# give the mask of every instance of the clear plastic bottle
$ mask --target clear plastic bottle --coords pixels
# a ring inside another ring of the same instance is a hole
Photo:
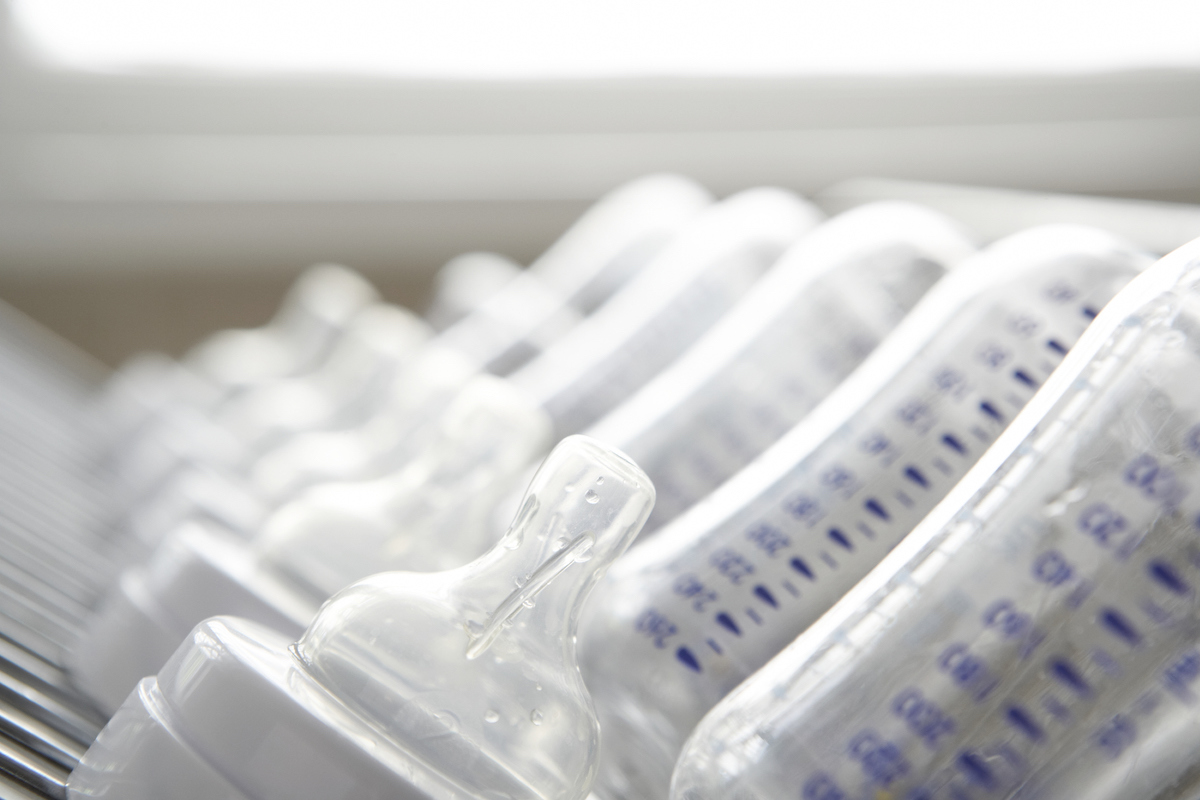
[[[888,796],[911,798],[1191,798],[1196,794],[1196,692],[1200,685],[1200,629],[1195,602],[1200,466],[1200,244],[1198,240],[1165,257],[1113,300],[1030,404],[960,484],[891,555],[821,620],[713,710],[692,736],[676,769],[672,797],[695,799],[796,797],[825,800]]]
[[[709,193],[693,181],[678,175],[662,174],[642,177],[616,188],[596,202],[573,226],[525,270],[477,304],[469,315],[447,328],[440,339],[445,345],[459,350],[493,374],[506,375],[538,356],[644,269],[687,223],[713,201]]]
[[[584,672],[596,698],[606,733],[599,794],[608,798],[665,796],[672,766],[686,736],[709,708],[795,638],[869,571],[959,480],[1046,379],[1097,312],[1148,260],[1102,231],[1064,226],[1036,229],[1003,240],[965,261],[938,284],[857,370],[778,443],[707,498],[633,550],[614,571],[592,605],[581,637]]]
[[[240,800],[415,797],[535,800],[576,800],[586,795],[595,775],[599,731],[593,707],[575,662],[575,630],[579,607],[604,570],[633,540],[653,505],[653,489],[643,473],[621,454],[579,436],[559,444],[536,476],[520,512],[504,539],[480,559],[456,570],[433,574],[383,573],[349,587],[326,604],[298,644],[254,624],[228,617],[203,622],[155,678],[145,679],[123,705],[72,774],[68,791],[71,798],[236,798]]]
[[[144,563],[128,568],[97,609],[70,656],[75,683],[104,708],[114,709],[140,678],[156,671],[195,624],[207,617],[234,613],[294,634],[304,629],[321,603],[340,588],[375,572],[396,569],[412,571],[444,569],[471,561],[495,541],[489,524],[496,501],[525,474],[525,467],[547,448],[550,425],[544,414],[501,378],[477,374],[451,403],[409,466],[375,481],[321,485],[271,514],[260,537],[252,541],[213,520],[194,520],[177,527]]]
[[[656,256],[651,264],[628,282],[601,307],[533,361],[509,376],[551,415],[558,435],[580,432],[640,388],[687,349],[730,309],[794,241],[816,224],[822,215],[816,208],[791,193],[776,189],[763,188],[743,191],[697,214]]]
[[[942,275],[975,249],[954,222],[935,212],[907,203],[872,203],[824,222],[792,246],[742,300],[677,361],[586,432],[630,454],[654,480],[659,499],[642,535],[651,533],[698,501],[780,438],[858,366]]]

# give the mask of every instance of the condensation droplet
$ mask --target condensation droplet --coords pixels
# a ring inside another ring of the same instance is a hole
[[[602,485],[604,481],[604,480],[603,476],[598,476],[596,480],[596,484],[598,485]]]
[[[484,721],[488,723],[494,723],[498,721],[500,717],[498,713],[494,710],[490,709],[485,712],[484,717]]]
[[[530,716],[530,720],[533,725],[537,726],[542,724],[544,718],[542,712],[536,708],[531,711]]]
[[[588,490],[585,495],[585,500],[590,504],[595,504],[599,501],[599,497],[597,493],[592,490]]]
[[[542,685],[540,683],[536,683],[538,684],[535,684],[535,690],[538,691],[542,691],[543,689]]]
[[[564,485],[564,490],[569,493],[574,491],[576,487],[573,483]]]
[[[556,551],[561,550],[565,548],[570,544],[570,540],[566,537],[560,537],[554,541],[554,547]]]

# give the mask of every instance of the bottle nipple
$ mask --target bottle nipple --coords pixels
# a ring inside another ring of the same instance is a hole
[[[328,602],[293,651],[307,672],[348,707],[425,766],[454,780],[467,796],[492,796],[500,785],[517,798],[576,798],[585,795],[594,777],[599,731],[593,708],[575,661],[575,630],[580,604],[607,567],[635,538],[653,506],[654,490],[645,474],[622,454],[583,436],[571,436],[556,447],[535,476],[514,523],[494,549],[464,567],[435,574],[387,573],[373,576],[340,592]]]
[[[409,465],[393,475],[373,481],[329,484],[314,489],[280,509],[269,522],[257,544],[263,564],[318,602],[358,579],[383,571],[400,570],[429,572],[458,567],[479,556],[494,539],[490,538],[492,510],[534,458],[545,452],[551,425],[546,415],[505,380],[481,374],[471,380],[441,417],[434,434]]]

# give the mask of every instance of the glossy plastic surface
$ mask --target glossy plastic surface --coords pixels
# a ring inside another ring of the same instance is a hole
[[[954,223],[931,210],[903,203],[876,203],[848,212],[818,226],[792,246],[744,298],[676,362],[590,429],[588,434],[622,449],[650,474],[658,493],[655,509],[643,532],[644,537],[684,511],[774,443],[851,373],[938,279],[974,248]]]
[[[346,589],[326,604],[305,636],[292,649],[273,632],[239,620],[217,618],[200,625],[155,679],[138,687],[71,777],[71,797],[174,797],[176,775],[193,776],[215,796],[262,798],[495,798],[577,800],[585,796],[594,778],[599,732],[592,705],[575,663],[575,630],[580,604],[610,563],[627,548],[651,510],[654,494],[646,476],[624,456],[583,437],[571,437],[555,448],[534,480],[521,512],[502,542],[477,561],[456,570],[436,574],[383,573]]]
[[[765,798],[787,793],[816,798],[886,796],[931,798],[1192,798],[1196,791],[1196,693],[1200,670],[1200,631],[1195,608],[1200,440],[1196,378],[1200,371],[1200,241],[1162,259],[1114,300],[1005,435],[910,537],[821,621],[715,709],[691,738],[675,775],[674,798]]]
[[[924,297],[907,318],[844,383],[771,449],[683,516],[629,553],[598,596],[583,632],[584,666],[607,730],[600,791],[608,797],[639,797],[665,794],[674,760],[691,729],[711,706],[800,634],[905,536],[966,472],[1042,383],[1098,311],[1147,261],[1115,238],[1087,228],[1049,227],[1011,237],[966,260]]]

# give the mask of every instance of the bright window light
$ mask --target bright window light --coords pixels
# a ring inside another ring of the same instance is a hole
[[[420,3],[398,0],[10,0],[18,30],[45,59],[67,67],[117,72],[156,69],[256,72],[350,73],[455,78],[564,78],[645,75],[740,75],[1014,73],[1053,73],[1152,67],[1200,67],[1200,4],[1192,0],[990,0],[736,0],[440,0]]]

